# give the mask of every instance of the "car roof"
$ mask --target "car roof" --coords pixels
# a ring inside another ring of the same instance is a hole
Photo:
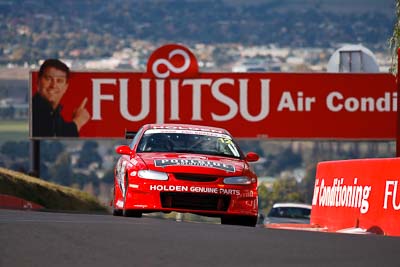
[[[216,127],[200,125],[188,124],[175,124],[165,123],[163,124],[150,124],[144,125],[144,129],[170,129],[189,130],[193,130],[198,131],[209,132],[225,134],[230,135],[230,133],[225,129]]]
[[[294,208],[300,208],[311,209],[312,207],[311,205],[303,203],[293,203],[286,202],[282,203],[275,203],[272,208],[289,208],[287,207]]]

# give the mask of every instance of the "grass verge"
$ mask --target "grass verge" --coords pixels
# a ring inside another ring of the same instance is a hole
[[[95,197],[85,192],[70,187],[62,186],[39,179],[25,174],[0,167],[0,194],[12,195],[38,204],[49,210],[86,212],[96,212],[105,213],[107,212],[107,208],[100,204]]]
[[[29,140],[29,125],[28,121],[24,120],[3,120],[0,124],[0,145],[7,141],[24,141]]]

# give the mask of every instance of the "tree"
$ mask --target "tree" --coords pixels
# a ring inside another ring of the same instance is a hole
[[[292,147],[287,147],[289,148],[286,148],[280,153],[276,155],[268,155],[267,158],[267,162],[263,165],[268,169],[268,173],[271,175],[277,174],[283,170],[293,169],[298,167],[301,166],[302,162],[303,162],[302,155],[298,153],[293,152]]]
[[[392,56],[392,61],[391,72],[393,73],[397,73],[397,52],[400,47],[400,0],[396,0],[396,15],[397,19],[396,19],[393,31],[393,35],[392,36],[389,40],[389,45],[391,50]]]
[[[281,179],[276,180],[273,184],[271,195],[273,202],[304,202],[304,200],[299,192],[299,186],[295,178],[291,177],[287,178]]]
[[[53,166],[49,168],[49,173],[51,177],[50,180],[57,183],[64,185],[70,185],[71,183],[71,179],[73,174],[72,170],[70,154],[69,156],[68,152],[63,152],[57,159],[57,160]]]
[[[77,167],[80,168],[87,168],[91,163],[95,162],[99,164],[100,168],[102,164],[102,159],[100,155],[97,150],[98,148],[98,143],[95,141],[85,141],[83,145],[82,149],[80,153],[79,159],[77,163]]]
[[[103,179],[102,177],[102,182],[109,184],[113,184],[114,182],[114,167],[110,168],[105,172]]]
[[[262,184],[258,187],[258,189],[259,209],[261,210],[269,207],[272,206],[271,192],[268,188],[268,187]]]
[[[40,145],[40,156],[43,161],[48,162],[54,162],[57,158],[58,156],[64,152],[65,146],[59,141],[42,141]]]
[[[307,165],[304,179],[300,182],[300,191],[302,195],[302,197],[305,201],[307,203],[311,203],[312,201],[314,189],[315,180],[316,176],[316,163],[313,162],[308,165]]]
[[[88,175],[86,175],[82,173],[74,173],[71,178],[71,182],[70,186],[71,186],[75,188],[82,189],[83,187],[88,181],[89,180]]]
[[[18,141],[20,142],[14,141],[6,141],[1,147],[1,153],[8,156],[10,159],[14,160],[18,158],[28,158],[29,156],[29,142],[25,141]]]
[[[29,163],[28,159],[23,159],[21,160],[17,160],[12,162],[10,168],[10,169],[18,171],[23,173],[27,173],[27,172],[29,168]]]
[[[279,202],[305,202],[305,198],[301,192],[300,188],[301,186],[294,177],[289,177],[287,178],[276,179],[273,184],[272,188],[268,188],[268,187],[262,184],[258,187],[259,205],[259,210],[270,210],[273,204]],[[306,202],[311,202],[310,200]]]

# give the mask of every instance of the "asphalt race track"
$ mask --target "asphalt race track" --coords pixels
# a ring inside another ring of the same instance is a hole
[[[135,218],[114,217],[110,215],[73,214],[6,210],[0,210],[0,267],[17,266],[74,266],[119,266],[257,266],[399,266],[399,258],[400,238],[374,235],[357,235],[285,230],[279,230],[201,223],[178,222],[147,217]]]

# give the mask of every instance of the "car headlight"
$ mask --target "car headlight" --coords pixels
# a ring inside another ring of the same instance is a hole
[[[154,171],[150,170],[139,170],[138,173],[138,177],[145,179],[158,180],[168,180],[168,176],[167,173]]]
[[[224,179],[224,184],[229,184],[246,185],[251,184],[251,179],[245,176],[239,176],[237,177],[229,177]]]

